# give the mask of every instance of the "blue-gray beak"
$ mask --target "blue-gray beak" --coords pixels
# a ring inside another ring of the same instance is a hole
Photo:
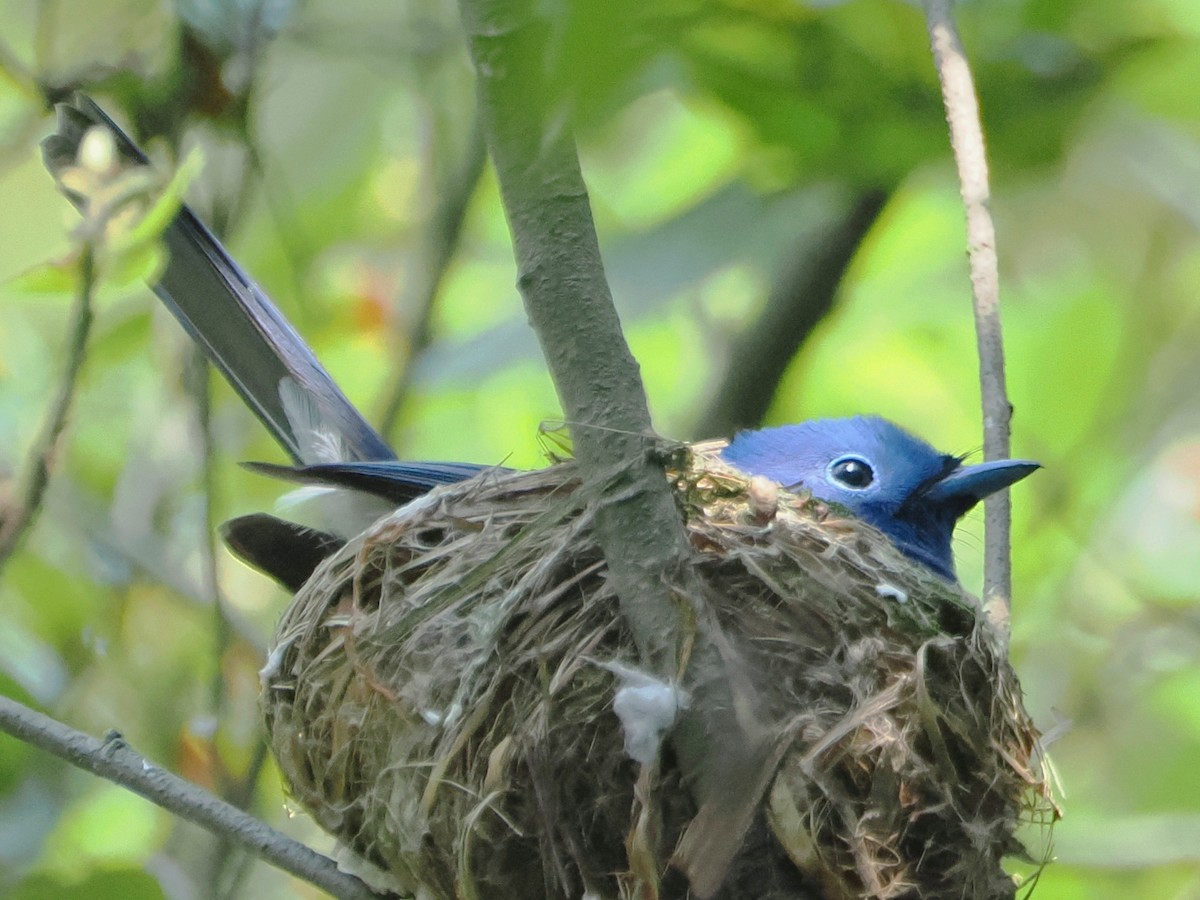
[[[925,496],[934,503],[959,506],[965,511],[984,498],[1017,482],[1041,467],[1039,463],[1028,460],[998,460],[971,465],[961,466],[930,487]]]

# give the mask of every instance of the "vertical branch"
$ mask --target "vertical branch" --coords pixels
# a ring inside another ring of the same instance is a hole
[[[66,366],[42,432],[30,451],[25,480],[18,506],[9,510],[0,510],[0,570],[5,565],[34,521],[41,508],[48,482],[53,458],[65,427],[86,353],[86,345],[92,321],[92,298],[95,286],[95,248],[90,236],[82,245],[79,267],[79,283],[72,314]]]
[[[639,369],[626,343],[604,273],[587,194],[568,124],[570,116],[548,67],[550,24],[538,17],[536,0],[459,0],[475,72],[484,132],[497,174],[518,266],[518,285],[571,428],[577,458],[589,486],[607,485],[596,509],[596,535],[607,564],[607,571],[645,670],[671,680],[685,677],[694,702],[676,724],[671,741],[700,808],[674,861],[687,874],[695,897],[715,894],[753,816],[772,772],[769,729],[764,726],[756,694],[739,672],[735,654],[704,607],[702,591],[690,566],[690,546],[658,452]]]
[[[734,339],[722,380],[693,433],[699,438],[731,435],[736,429],[760,426],[788,366],[803,344],[834,306],[842,281],[861,244],[888,200],[888,192],[880,188],[863,190],[848,205],[839,218],[831,222],[818,239],[806,241],[785,257],[761,315]]]
[[[994,227],[988,204],[990,197],[986,153],[976,94],[971,72],[953,19],[950,0],[925,0],[924,4],[933,55],[939,77],[966,214],[969,262],[980,369],[985,458],[989,460],[1009,458],[1011,407],[1007,396],[999,299],[999,280]],[[984,601],[990,617],[1007,633],[1011,592],[1011,567],[1010,548],[1011,508],[1009,492],[1004,489],[985,500],[985,568]]]
[[[476,70],[484,131],[497,172],[518,266],[518,283],[528,316],[550,368],[583,470],[597,480],[622,472],[627,489],[605,503],[600,518],[601,542],[644,663],[660,675],[674,675],[678,659],[682,619],[663,578],[673,581],[686,556],[686,537],[661,465],[653,459],[654,438],[640,371],[624,339],[604,273],[589,204],[572,137],[551,91],[546,64],[549,26],[536,14],[532,0],[463,0],[460,4]]]
[[[208,762],[214,769],[221,798],[239,808],[247,806],[253,797],[245,789],[243,780],[232,776],[223,764],[217,739],[227,717],[227,693],[224,674],[224,661],[237,635],[220,585],[215,535],[217,530],[215,518],[217,482],[215,464],[216,451],[212,429],[211,368],[201,348],[193,343],[189,347],[185,378],[194,408],[200,470],[201,519],[203,523],[201,545],[201,589],[212,610],[212,647],[213,667],[209,688],[209,706],[217,731],[206,743]],[[212,851],[206,864],[206,897],[234,897],[234,891],[226,883],[226,874],[233,866],[246,860],[236,844],[228,835],[215,833]],[[251,786],[257,782],[258,771],[256,767],[246,776]],[[263,738],[256,727],[255,741],[259,747],[263,746]]]
[[[216,495],[215,449],[212,431],[210,368],[201,348],[193,343],[188,349],[189,355],[186,367],[186,381],[194,408],[201,486],[201,517],[203,521],[202,555],[201,566],[202,591],[213,607],[213,650],[215,665],[209,692],[209,700],[214,717],[219,721],[223,713],[225,695],[221,663],[234,638],[234,629],[227,615],[224,600],[219,583],[214,514]]]
[[[252,805],[266,755],[266,743],[261,720],[254,726],[252,759],[242,774],[233,773],[222,758],[218,738],[227,724],[229,709],[224,663],[237,637],[227,600],[221,587],[219,575],[216,510],[218,505],[216,461],[217,451],[212,424],[212,367],[200,346],[192,342],[189,347],[185,381],[194,406],[201,482],[202,554],[202,590],[212,606],[212,640],[213,668],[209,690],[210,709],[216,730],[206,745],[221,799],[244,811]],[[212,218],[216,235],[224,241],[241,222],[254,188],[255,176],[265,186],[265,174],[250,125],[250,110],[256,82],[252,78],[245,85],[233,112],[233,129],[245,152],[237,185],[231,196],[219,197],[213,203]],[[252,860],[229,834],[215,833],[211,849],[204,857],[201,889],[208,898],[236,898],[239,886],[249,872]],[[245,51],[251,56],[259,49],[254,45]],[[296,265],[287,267],[294,280]],[[285,253],[289,253],[288,242],[284,236]]]

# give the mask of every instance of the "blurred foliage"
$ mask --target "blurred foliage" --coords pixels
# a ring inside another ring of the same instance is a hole
[[[1200,187],[1200,7],[1191,0],[978,0],[958,9],[981,95],[993,170],[1017,454],[1042,459],[1047,469],[1016,489],[1014,657],[1036,717],[1050,733],[1067,812],[1036,890],[1039,898],[1200,898]],[[0,8],[0,505],[10,501],[61,369],[71,270],[45,268],[66,255],[77,219],[42,169],[35,144],[52,127],[45,100],[84,86],[129,123],[163,162],[200,154],[189,197],[285,309],[357,403],[378,412],[401,366],[413,373],[391,437],[403,455],[534,466],[543,460],[538,425],[557,416],[556,400],[518,301],[506,228],[490,173],[476,187],[422,347],[412,336],[423,315],[404,288],[431,266],[428,238],[447,184],[471,150],[474,89],[449,0],[95,1],[13,0]],[[686,438],[722,380],[731,340],[761,313],[770,283],[866,190],[885,190],[889,203],[860,246],[833,309],[791,362],[769,412],[773,423],[863,411],[884,413],[951,451],[979,446],[978,393],[960,204],[919,9],[893,0],[546,0],[538,5],[553,33],[556,102],[576,127],[612,280],[662,433]],[[207,573],[212,520],[270,507],[281,488],[237,468],[236,460],[281,457],[223,384],[214,388],[214,494],[205,498],[201,434],[182,333],[135,281],[116,277],[101,290],[89,359],[43,515],[0,581],[0,689],[97,735],[117,727],[135,747],[322,849],[329,844],[304,817],[289,816],[273,769],[258,773],[257,666],[283,595],[218,550],[220,609]],[[0,736],[0,893],[16,898],[316,896],[271,868],[245,861],[140,800]],[[977,520],[960,533],[959,568],[966,584],[979,584],[981,545]]]

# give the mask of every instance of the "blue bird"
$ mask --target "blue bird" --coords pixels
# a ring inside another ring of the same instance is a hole
[[[186,205],[163,232],[169,260],[153,290],[292,459],[293,466],[251,463],[252,469],[306,485],[323,500],[323,521],[316,529],[264,514],[244,515],[225,524],[221,532],[233,551],[295,592],[322,560],[379,517],[441,485],[464,481],[492,467],[475,463],[404,462],[347,399],[293,327]],[[1029,475],[1039,464],[1021,459],[964,465],[962,457],[943,454],[884,418],[867,416],[821,420],[737,434],[720,455],[746,474],[764,476],[791,490],[805,489],[821,500],[839,505],[887,535],[900,551],[948,580],[954,580],[951,541],[956,522],[981,499]],[[74,164],[85,132],[96,125],[109,128],[124,159],[146,165],[147,157],[94,102],[82,96],[58,107],[58,131],[42,142],[47,168],[57,174]]]
[[[1026,460],[1001,460],[965,466],[963,457],[943,453],[889,421],[875,415],[841,419],[825,419],[737,434],[721,454],[724,460],[747,473],[764,476],[789,489],[805,489],[821,500],[839,505],[883,532],[902,552],[946,578],[955,579],[951,541],[957,521],[983,498],[1031,474],[1040,464]]]

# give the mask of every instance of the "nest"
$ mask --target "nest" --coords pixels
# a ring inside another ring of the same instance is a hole
[[[386,517],[326,561],[296,597],[281,623],[265,683],[264,705],[271,743],[291,792],[322,826],[416,897],[433,899],[681,898],[696,895],[670,859],[699,806],[667,740],[656,764],[643,767],[629,759],[612,701],[619,684],[611,663],[636,666],[636,653],[592,533],[595,504],[570,461],[533,473],[493,473],[434,492]],[[1006,898],[1016,892],[1001,860],[1022,850],[1014,835],[1021,819],[1054,817],[1037,738],[1002,646],[970,597],[907,561],[877,532],[806,496],[767,490],[704,453],[680,458],[671,470],[706,607],[743,663],[779,746],[747,830],[727,836],[737,849],[715,895],[723,900],[840,900],[844,898]]]

